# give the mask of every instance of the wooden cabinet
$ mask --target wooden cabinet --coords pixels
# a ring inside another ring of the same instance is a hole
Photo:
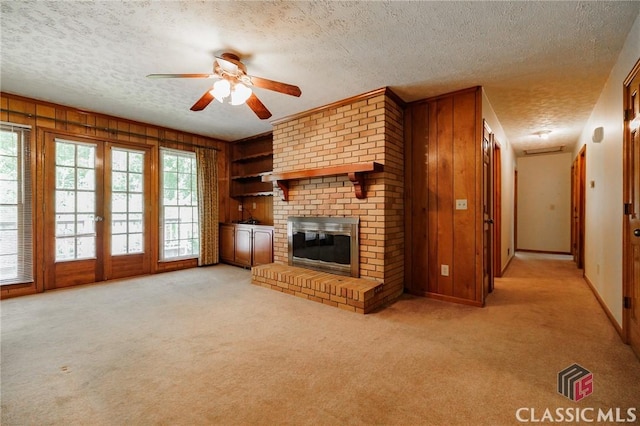
[[[252,237],[253,229],[250,227],[239,225],[235,227],[235,263],[236,263],[242,266],[252,266]]]
[[[254,196],[268,196],[273,195],[273,186],[271,182],[262,182],[262,176],[270,174],[273,169],[273,149],[272,134],[258,136],[244,140],[234,142],[231,164],[231,186],[230,190],[231,196],[236,198]]]
[[[265,264],[273,262],[273,227],[266,227],[255,227],[253,231],[253,266]]]
[[[225,224],[220,224],[220,257],[223,262],[244,267],[249,267],[273,262],[273,227],[269,226],[241,224]]]
[[[219,233],[220,237],[220,245],[219,250],[220,254],[220,258],[223,262],[232,263],[235,261],[235,225],[221,224]]]

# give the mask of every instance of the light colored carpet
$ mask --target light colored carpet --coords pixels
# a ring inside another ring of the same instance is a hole
[[[110,282],[1,301],[1,425],[140,425],[273,424],[490,425],[517,424],[515,413],[519,407],[548,408],[567,407],[624,408],[640,406],[640,363],[627,345],[623,344],[569,258],[518,253],[504,278],[496,280],[496,289],[483,309],[406,296],[381,311],[363,316],[251,285],[249,271],[225,265]],[[594,373],[594,393],[576,403],[556,393],[557,372],[576,362]]]

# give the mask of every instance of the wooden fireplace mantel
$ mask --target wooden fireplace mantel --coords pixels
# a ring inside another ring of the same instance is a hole
[[[288,201],[289,197],[289,181],[317,177],[321,177],[339,175],[347,175],[349,179],[353,184],[356,198],[361,199],[366,198],[365,187],[365,177],[366,173],[377,172],[383,171],[383,165],[376,162],[350,164],[303,170],[277,173],[262,176],[262,182],[275,182],[282,191],[284,201]]]

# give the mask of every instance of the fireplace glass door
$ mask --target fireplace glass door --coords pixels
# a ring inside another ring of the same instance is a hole
[[[358,247],[358,218],[314,217],[290,217],[288,223],[289,251],[289,263],[292,265],[349,276],[359,276]]]

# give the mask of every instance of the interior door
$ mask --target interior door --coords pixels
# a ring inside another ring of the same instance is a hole
[[[573,186],[575,190],[575,201],[573,214],[575,238],[575,251],[574,258],[579,269],[584,269],[585,239],[585,229],[586,221],[585,214],[586,192],[586,145],[581,149],[575,162],[575,180]]]
[[[578,231],[578,213],[577,209],[578,204],[577,199],[578,176],[577,171],[577,158],[572,162],[571,173],[571,253],[573,256],[573,260],[577,265],[578,261],[577,239]]]
[[[493,194],[492,175],[493,171],[492,166],[493,140],[493,134],[485,121],[484,126],[482,146],[483,152],[483,177],[482,181],[483,189],[482,191],[483,203],[483,286],[485,295],[493,291],[494,285],[492,253],[493,255],[493,245],[492,240],[493,232],[492,227],[493,223],[493,211],[492,198]]]
[[[627,118],[625,129],[624,173],[625,183],[625,212],[623,246],[623,263],[624,298],[623,331],[626,339],[640,359],[640,60],[625,82],[625,107]]]
[[[502,246],[501,242],[502,238],[501,228],[502,216],[502,189],[501,148],[499,142],[494,138],[493,143],[494,147],[493,152],[493,234],[493,272],[494,277],[502,277]]]
[[[150,273],[150,198],[149,149],[144,147],[134,148],[93,139],[47,133],[44,139],[45,144],[44,195],[45,289],[59,288],[116,278]]]

